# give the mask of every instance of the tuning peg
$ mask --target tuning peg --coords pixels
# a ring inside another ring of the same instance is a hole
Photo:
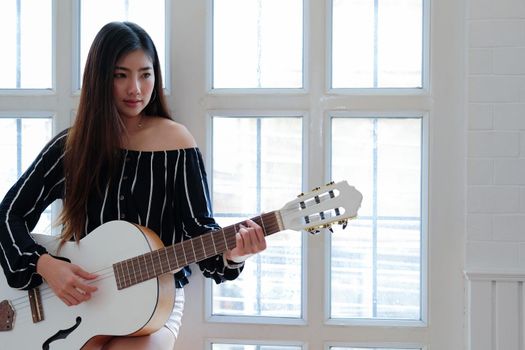
[[[326,186],[330,186],[335,184],[335,182],[333,181],[330,182],[326,184]]]
[[[306,229],[306,231],[313,235],[319,234],[320,232],[320,230],[314,227],[315,228],[312,228]]]
[[[304,196],[304,193],[301,193],[296,197],[300,198]]]
[[[311,192],[315,192],[321,189],[319,188],[321,187],[315,187],[314,190],[313,188]]]
[[[342,229],[345,229],[347,227],[348,221],[349,220],[346,219],[338,221],[338,224],[341,225],[342,225]]]

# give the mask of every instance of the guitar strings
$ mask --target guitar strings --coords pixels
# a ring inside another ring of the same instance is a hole
[[[114,275],[111,267],[107,267],[94,272],[99,275],[96,279],[92,280],[85,280],[86,283],[91,285],[100,281],[111,277]],[[27,296],[22,296],[11,300],[11,303],[18,308],[22,309],[26,307],[30,307],[30,303]],[[50,287],[47,286],[40,289],[42,301],[56,296]],[[111,270],[108,272],[100,273],[106,270]]]

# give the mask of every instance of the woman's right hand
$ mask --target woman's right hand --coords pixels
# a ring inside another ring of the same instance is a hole
[[[87,272],[77,265],[55,258],[48,254],[44,254],[37,260],[37,273],[41,275],[53,291],[66,305],[70,306],[77,305],[91,298],[91,294],[98,289],[94,286],[85,282],[97,278],[97,275]]]

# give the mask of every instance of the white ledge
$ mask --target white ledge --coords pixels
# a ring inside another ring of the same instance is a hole
[[[465,270],[464,273],[466,279],[472,281],[509,281],[516,282],[525,281],[525,270],[516,270],[510,269],[502,270],[504,269],[482,270],[474,270]]]

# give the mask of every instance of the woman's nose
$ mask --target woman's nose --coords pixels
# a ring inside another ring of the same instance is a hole
[[[141,91],[139,82],[137,81],[139,80],[131,79],[130,80],[128,86],[128,94],[131,95],[140,95]]]

